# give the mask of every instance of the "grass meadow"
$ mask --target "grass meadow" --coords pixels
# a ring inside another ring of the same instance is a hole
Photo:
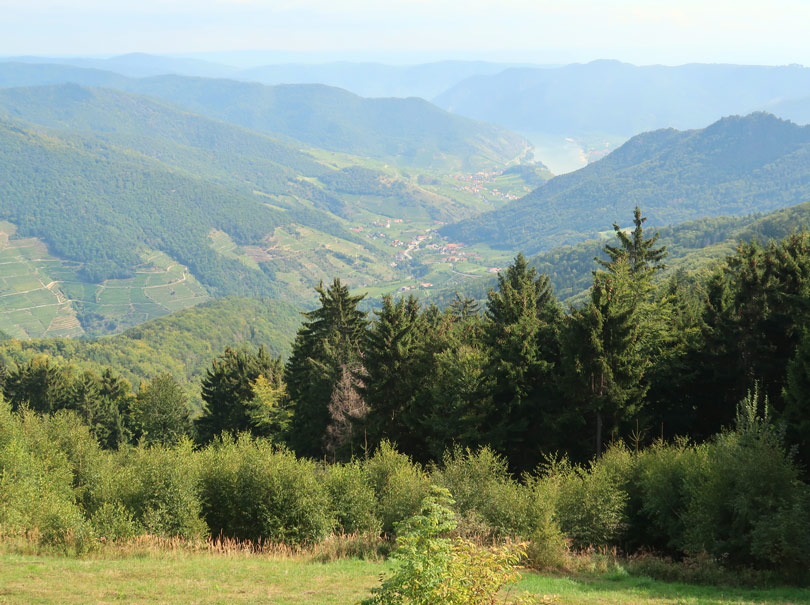
[[[380,575],[390,570],[390,564],[379,559],[365,560],[345,558],[330,561],[321,553],[276,552],[257,554],[239,548],[205,551],[149,545],[137,546],[103,550],[84,557],[49,555],[14,550],[0,554],[0,603],[105,603],[122,602],[145,603],[355,603],[370,595],[371,588],[379,584]],[[541,603],[624,604],[628,605],[661,603],[684,604],[769,604],[810,603],[810,590],[792,587],[766,589],[695,585],[665,582],[630,574],[619,565],[608,570],[546,574],[524,571],[520,582],[510,588],[509,593],[529,592]]]

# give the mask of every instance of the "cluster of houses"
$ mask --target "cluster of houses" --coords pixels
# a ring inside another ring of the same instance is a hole
[[[455,190],[473,194],[483,198],[485,194],[507,201],[518,199],[519,196],[503,192],[496,188],[491,188],[486,186],[494,181],[494,179],[502,174],[501,172],[482,172],[471,174],[459,174],[455,175],[455,179],[465,184],[454,186]]]
[[[397,291],[400,293],[413,290],[420,288],[426,289],[431,287],[434,285],[430,282],[421,282],[417,285],[408,285],[400,287]]]

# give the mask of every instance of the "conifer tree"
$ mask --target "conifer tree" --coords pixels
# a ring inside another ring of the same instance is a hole
[[[519,254],[505,272],[498,277],[498,288],[489,292],[486,310],[485,336],[491,359],[491,377],[493,385],[493,403],[492,416],[489,420],[489,444],[509,457],[518,466],[537,464],[540,449],[551,444],[543,438],[554,434],[555,418],[559,418],[556,391],[553,375],[559,361],[559,328],[562,317],[561,308],[553,293],[548,276],[529,267],[523,255]]]
[[[315,289],[320,298],[320,308],[303,314],[305,319],[295,338],[291,355],[285,367],[285,380],[289,399],[293,414],[289,439],[290,444],[299,455],[318,457],[323,453],[327,426],[330,422],[329,405],[333,392],[339,381],[344,365],[352,372],[358,372],[362,361],[362,351],[366,334],[367,315],[356,307],[364,296],[350,296],[348,288],[336,278],[330,287],[324,288],[322,283]]]
[[[662,262],[666,255],[666,246],[654,247],[659,237],[657,233],[651,237],[644,237],[643,223],[648,219],[642,216],[640,208],[635,206],[633,222],[635,228],[629,236],[621,229],[617,223],[612,224],[620,246],[606,244],[603,249],[609,260],[596,259],[598,263],[608,270],[622,257],[626,257],[631,275],[635,276],[646,273],[655,273],[662,270],[666,267]]]
[[[70,407],[71,389],[72,379],[67,369],[52,363],[51,358],[45,355],[40,355],[35,357],[28,362],[12,368],[7,371],[3,385],[3,394],[14,410],[24,405],[37,412],[48,413],[65,408]]]
[[[202,382],[203,413],[195,422],[199,440],[208,442],[223,431],[234,432],[248,431],[255,432],[255,426],[250,414],[250,405],[255,396],[254,385],[257,379],[261,376],[273,381],[281,381],[282,369],[280,360],[270,357],[262,346],[255,353],[247,349],[237,350],[227,347],[221,356],[213,361]]]
[[[413,453],[414,432],[418,430],[418,418],[414,417],[414,404],[422,389],[425,373],[430,370],[425,364],[425,350],[423,344],[425,322],[420,315],[419,303],[414,297],[402,298],[395,302],[390,296],[385,296],[380,310],[375,311],[376,316],[369,329],[363,356],[363,372],[361,378],[363,386],[360,390],[369,409],[366,420],[367,434],[370,446],[374,449],[384,438],[396,444],[403,452]]]
[[[801,459],[806,463],[810,458],[810,330],[805,329],[795,353],[788,365],[786,382],[782,395],[785,405],[783,417],[787,424],[789,442],[797,444]]]
[[[584,410],[593,414],[595,422],[595,447],[597,455],[602,453],[604,424],[607,419],[614,429],[622,420],[632,417],[639,411],[649,385],[645,380],[646,373],[653,361],[654,352],[668,340],[666,327],[671,301],[667,299],[654,300],[653,276],[663,268],[662,261],[666,254],[665,247],[655,247],[658,235],[648,238],[644,234],[643,224],[646,220],[637,206],[634,211],[634,230],[629,237],[616,223],[613,228],[619,241],[618,246],[608,244],[603,248],[608,259],[595,259],[604,269],[595,271],[589,303],[569,317],[566,339],[566,358],[569,377],[573,377]]]
[[[577,385],[575,389],[585,412],[593,414],[595,421],[595,450],[598,457],[602,454],[604,425],[606,419],[613,424],[635,410],[646,390],[642,382],[646,361],[638,355],[637,328],[633,313],[630,267],[625,257],[618,257],[612,273],[595,272],[589,304],[573,312],[569,319],[566,340],[567,365]]]

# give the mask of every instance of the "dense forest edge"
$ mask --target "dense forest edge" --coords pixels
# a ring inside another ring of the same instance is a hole
[[[448,490],[458,536],[487,540],[525,540],[529,563],[541,568],[560,566],[570,551],[613,547],[625,553],[651,552],[677,560],[704,557],[707,565],[748,574],[760,581],[807,581],[810,558],[810,488],[807,484],[810,336],[807,332],[810,294],[810,235],[799,231],[779,240],[742,242],[711,272],[663,274],[668,250],[644,229],[645,218],[637,207],[631,230],[618,227],[594,264],[590,291],[580,307],[563,309],[546,275],[536,272],[520,254],[502,274],[483,306],[461,296],[443,309],[408,298],[384,297],[382,307],[369,315],[340,280],[317,288],[320,306],[305,313],[286,361],[262,347],[226,347],[201,377],[202,411],[193,415],[179,378],[166,372],[133,388],[117,368],[86,369],[44,354],[3,366],[0,414],[0,533],[69,552],[87,552],[102,543],[144,535],[309,545],[336,534],[394,539],[437,487]]]

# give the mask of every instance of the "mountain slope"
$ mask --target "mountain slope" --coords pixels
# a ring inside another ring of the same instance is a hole
[[[220,229],[243,243],[259,241],[269,232],[290,220],[283,212],[269,208],[254,196],[213,183],[191,174],[177,171],[156,161],[120,148],[98,144],[89,149],[82,141],[43,135],[12,122],[0,121],[0,218],[18,226],[20,235],[42,237],[57,255],[84,263],[83,274],[89,280],[132,277],[132,267],[142,263],[138,251],[146,247],[160,250],[187,266],[215,291],[221,289],[234,293],[270,294],[274,291],[260,271],[251,271],[238,262],[219,256],[209,248],[208,238],[211,228]]]
[[[597,61],[587,64],[575,64],[557,68],[514,68],[491,76],[481,75],[467,79],[432,100],[438,105],[460,115],[499,124],[519,132],[559,133],[568,136],[587,133],[600,133],[628,136],[659,128],[696,128],[730,114],[745,113],[762,108],[775,100],[810,96],[810,68],[792,65],[782,67],[692,64],[670,67],[657,65],[640,67],[614,61]]]
[[[238,72],[237,68],[195,58],[173,57],[137,52],[102,59],[85,57],[65,57],[57,58],[36,56],[8,57],[7,61],[36,64],[55,64],[102,70],[119,74],[129,77],[144,77],[171,74],[205,77],[229,77]]]
[[[442,235],[468,243],[484,242],[496,247],[533,253],[595,236],[615,221],[621,224],[628,220],[635,205],[641,206],[653,225],[666,225],[703,217],[766,212],[810,199],[810,127],[800,127],[765,113],[756,113],[745,117],[725,118],[701,130],[680,132],[672,129],[650,132],[635,137],[603,159],[573,173],[555,177],[528,195],[499,209],[441,229]]]
[[[420,97],[424,99],[431,99],[467,78],[477,75],[493,75],[513,66],[508,64],[479,61],[440,61],[424,64],[403,66],[374,63],[340,62],[317,64],[286,64],[268,65],[244,70],[231,76],[236,79],[259,82],[267,85],[316,83],[342,88],[364,97]]]
[[[441,167],[445,169],[502,166],[525,155],[531,148],[525,139],[502,128],[452,115],[421,99],[366,99],[340,89],[319,85],[286,85],[273,87],[231,80],[168,76],[134,79],[107,72],[63,66],[10,63],[0,63],[0,86],[8,87],[63,83],[110,87],[160,98],[205,116],[233,123],[259,132],[279,134],[325,149],[397,162],[405,165]]]
[[[761,242],[783,238],[795,231],[810,229],[810,201],[766,214],[759,214],[740,217],[720,217],[703,219],[657,228],[647,222],[644,229],[649,233],[659,233],[658,243],[667,247],[666,269],[660,276],[665,277],[680,269],[703,271],[732,253],[738,242],[756,239]],[[529,265],[550,276],[555,293],[562,301],[572,303],[579,301],[592,282],[592,271],[596,269],[595,257],[606,258],[603,252],[604,244],[613,242],[612,232],[599,239],[588,240],[574,245],[557,247],[529,258]],[[462,287],[435,293],[431,301],[443,306],[452,302],[456,294],[481,301],[486,300],[487,292],[497,286],[497,278],[492,275],[470,281]]]
[[[178,380],[185,382],[195,400],[199,400],[199,381],[213,359],[227,346],[265,346],[272,355],[286,355],[301,321],[300,309],[282,301],[265,299],[225,298],[218,299],[147,322],[118,335],[92,340],[70,339],[36,339],[24,341],[0,341],[0,362],[4,365],[24,363],[37,355],[46,354],[58,359],[99,371],[105,367],[112,367],[123,374],[135,386],[164,372],[172,373]]]

